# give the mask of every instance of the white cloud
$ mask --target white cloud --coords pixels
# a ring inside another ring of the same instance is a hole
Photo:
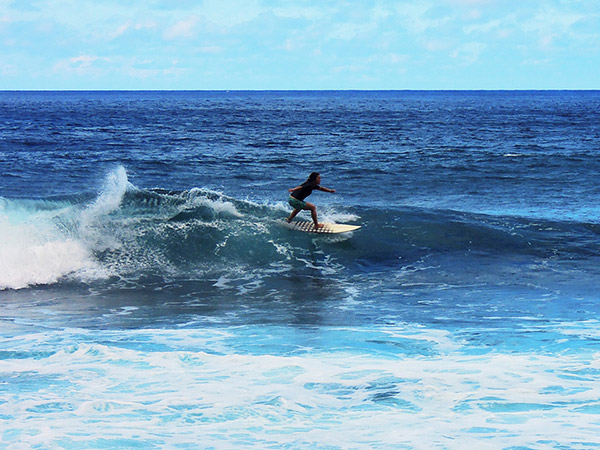
[[[562,37],[577,38],[577,34],[574,30],[574,25],[588,18],[586,15],[574,13],[567,11],[549,8],[539,12],[531,17],[529,20],[524,21],[521,28],[523,32],[537,34],[538,38],[537,41],[540,49],[548,51],[553,49],[556,40]]]
[[[295,5],[284,5],[273,8],[272,12],[277,16],[282,18],[303,19],[310,20],[312,21],[325,18],[335,11],[329,8],[325,8],[320,5],[312,7]]]
[[[223,47],[214,45],[216,46],[207,46],[199,47],[198,50],[200,53],[209,54],[218,54],[223,52],[224,51]]]
[[[113,39],[117,38],[125,34],[131,27],[131,22],[128,22],[118,27],[111,33],[109,35],[110,38]]]
[[[353,23],[345,23],[334,26],[334,27],[329,34],[330,38],[345,40],[351,40],[355,38],[359,35],[364,34],[376,29],[376,24],[374,23],[357,24]]]
[[[219,0],[205,0],[202,7],[195,10],[196,13],[199,13],[209,21],[217,25],[227,28],[233,27],[246,22],[249,22],[261,14],[267,8],[263,8],[258,0],[231,0],[227,1]]]
[[[586,16],[581,14],[570,13],[566,11],[562,11],[555,9],[547,9],[537,13],[530,19],[523,23],[522,29],[527,32],[536,32],[542,35],[569,33],[574,24],[586,18]]]
[[[500,19],[495,19],[484,23],[474,24],[467,26],[463,27],[463,31],[467,34],[480,33],[488,33],[501,27],[504,26],[504,21]]]
[[[459,61],[461,64],[470,65],[476,62],[479,58],[480,54],[484,51],[487,46],[485,44],[477,42],[470,42],[462,45],[452,52],[451,52],[450,56],[455,59]]]
[[[117,38],[132,30],[138,30],[154,28],[157,21],[164,22],[168,19],[163,12],[150,8],[140,2],[121,2],[114,0],[93,1],[89,0],[41,0],[34,2],[26,9],[20,9],[18,0],[12,3],[5,12],[0,12],[0,25],[3,17],[11,16],[11,22],[18,22],[23,25],[40,32],[68,35],[72,41],[79,42],[90,40],[96,42],[100,42]]]
[[[54,65],[53,69],[55,73],[85,75],[98,75],[104,72],[99,68],[94,64],[99,61],[107,62],[110,59],[100,57],[93,55],[81,55],[79,56],[66,59],[60,61]]]
[[[180,75],[186,72],[186,70],[175,67],[170,67],[165,69],[151,68],[140,68],[131,66],[126,69],[125,70],[126,75],[131,78],[141,80],[146,80],[159,77],[166,76],[168,77]]]
[[[400,18],[403,26],[412,33],[421,34],[428,32],[430,30],[438,28],[447,23],[453,20],[453,16],[447,16],[436,18],[426,17],[433,7],[431,4],[422,3],[405,3],[397,6],[396,11],[396,16]]]
[[[284,50],[289,52],[294,51],[297,47],[297,42],[291,39],[286,39],[283,46]]]
[[[551,64],[554,61],[550,58],[547,58],[543,59],[536,59],[524,60],[523,65],[539,66],[543,66]]]
[[[492,3],[494,3],[494,0],[447,0],[449,3],[454,4],[460,6],[464,6],[468,7],[486,5]]]
[[[19,72],[16,66],[11,64],[7,64],[5,65],[1,65],[0,68],[0,75],[4,76],[8,76],[13,77],[11,76],[16,76],[20,73]]]
[[[198,19],[196,17],[192,17],[187,19],[183,20],[177,22],[166,30],[164,34],[165,39],[169,40],[180,39],[188,39],[193,38],[196,34],[196,27],[198,23]]]
[[[152,21],[148,21],[136,23],[130,20],[117,27],[111,32],[107,33],[107,36],[111,39],[115,39],[122,36],[128,32],[133,31],[137,31],[148,30],[156,28],[156,23]]]
[[[408,55],[396,53],[385,53],[387,54],[382,54],[374,56],[368,59],[368,63],[375,63],[382,64],[385,66],[395,66],[405,64],[410,58]]]
[[[339,73],[348,72],[355,73],[362,72],[364,69],[364,65],[359,63],[357,64],[352,64],[336,66],[331,69],[335,73]]]
[[[425,39],[420,42],[423,48],[430,52],[436,52],[448,50],[453,44],[449,39],[435,38],[428,38],[430,39]]]
[[[33,67],[52,78],[52,70],[72,75],[99,75],[100,82],[115,83],[120,79],[129,82],[132,77],[149,79],[159,86],[171,86],[161,81],[185,72],[179,65],[170,63],[173,58],[181,58],[190,73],[202,74],[207,83],[224,76],[234,83],[247,83],[243,77],[230,74],[232,65],[252,66],[256,76],[272,79],[277,76],[269,65],[260,62],[271,61],[283,51],[293,52],[325,65],[323,73],[330,77],[333,64],[344,72],[376,74],[378,79],[406,65],[410,74],[417,73],[417,67],[434,73],[442,60],[452,59],[455,68],[462,68],[465,76],[495,76],[504,62],[487,57],[477,74],[465,67],[474,63],[493,48],[500,50],[507,64],[524,64],[523,58],[542,64],[551,56],[556,67],[573,63],[564,59],[564,55],[576,55],[584,68],[597,62],[596,51],[600,42],[598,0],[527,0],[523,2],[500,0],[378,0],[362,2],[302,0],[66,0],[0,0],[0,43],[4,44],[5,59],[0,58],[0,74],[13,73],[16,67],[24,78],[22,85],[31,84]],[[292,71],[307,80],[312,67],[289,67],[284,73]],[[212,56],[228,52],[227,61]],[[546,51],[555,47],[560,50],[555,56]],[[288,58],[280,63],[294,64],[294,58]],[[65,54],[81,56],[64,59]],[[407,63],[408,58],[414,62],[412,69]],[[442,75],[435,75],[444,83]]]

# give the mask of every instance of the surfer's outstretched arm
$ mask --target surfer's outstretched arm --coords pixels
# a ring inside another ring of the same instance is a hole
[[[337,191],[335,189],[331,189],[319,186],[315,189],[325,192],[334,193]]]

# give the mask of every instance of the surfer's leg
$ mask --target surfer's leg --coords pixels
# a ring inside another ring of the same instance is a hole
[[[316,228],[320,228],[324,226],[323,225],[318,223],[316,207],[315,205],[308,202],[306,202],[306,209],[311,211],[311,215]]]
[[[299,209],[294,209],[290,215],[287,219],[287,222],[290,223],[294,218],[301,210]]]

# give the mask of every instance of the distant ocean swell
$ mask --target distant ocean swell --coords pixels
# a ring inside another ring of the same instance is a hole
[[[0,249],[0,289],[21,289],[29,286],[58,283],[66,279],[90,282],[95,280],[134,279],[145,276],[159,276],[165,279],[183,277],[219,277],[250,271],[277,274],[298,266],[306,266],[306,250],[325,248],[331,256],[322,267],[324,271],[360,273],[366,265],[372,270],[400,269],[424,258],[453,254],[462,261],[492,255],[500,262],[510,263],[519,258],[532,262],[538,260],[561,264],[575,260],[588,262],[590,267],[600,258],[600,225],[590,223],[486,215],[444,210],[372,207],[341,212],[341,208],[329,205],[320,209],[322,220],[359,223],[364,227],[354,234],[325,237],[294,232],[282,226],[282,220],[288,213],[284,192],[280,203],[260,204],[200,188],[176,192],[158,189],[142,190],[130,184],[125,169],[119,166],[108,175],[100,192],[45,199],[0,199],[0,230],[3,237]]]

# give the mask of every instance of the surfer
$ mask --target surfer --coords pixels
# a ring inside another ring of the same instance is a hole
[[[316,207],[314,204],[304,201],[311,194],[313,190],[318,190],[331,193],[335,193],[334,189],[325,188],[320,186],[321,178],[320,174],[316,172],[312,172],[306,181],[299,186],[289,189],[290,195],[288,202],[294,209],[287,220],[289,224],[301,210],[307,210],[311,211],[311,215],[316,228],[320,228],[324,225],[318,223]]]

